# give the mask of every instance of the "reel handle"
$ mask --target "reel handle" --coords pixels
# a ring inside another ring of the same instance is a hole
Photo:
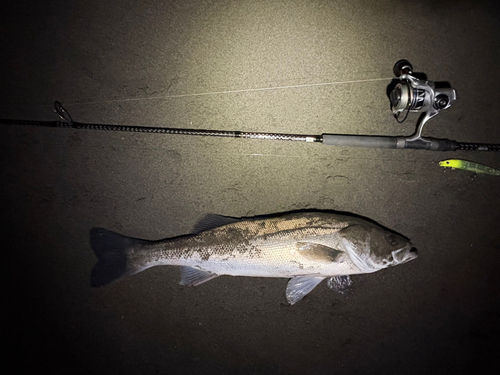
[[[398,78],[402,75],[405,74],[412,74],[413,70],[413,68],[411,64],[408,60],[403,59],[396,62],[396,63],[393,68],[394,75]]]

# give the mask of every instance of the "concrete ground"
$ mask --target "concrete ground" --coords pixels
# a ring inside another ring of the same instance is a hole
[[[338,148],[316,144],[2,126],[0,141],[3,305],[4,373],[21,373],[23,369],[73,374],[104,373],[137,374],[169,373],[380,374],[464,373],[498,367],[500,324],[499,290],[500,247],[498,177],[442,169],[437,162],[450,157],[468,159],[500,169],[500,156],[493,153],[448,153]],[[458,92],[458,102],[427,124],[426,135],[464,141],[500,143],[498,92],[500,85],[500,8],[476,1],[275,1],[67,1],[19,1],[3,7],[0,16],[0,118],[55,120],[52,102],[59,99],[76,121],[209,129],[316,134],[326,133],[396,135],[412,134],[418,115],[413,113],[403,125],[393,119],[386,94],[394,63],[404,57],[432,80],[448,80]],[[90,289],[89,274],[96,260],[89,244],[89,229],[98,226],[139,238],[158,239],[187,233],[206,212],[238,217],[291,211],[300,209],[324,209],[350,212],[370,218],[409,237],[419,250],[419,260],[374,274],[353,277],[354,285],[347,295],[335,294],[323,283],[297,305],[289,306],[285,299],[286,279],[221,277],[196,288],[179,287],[179,270],[160,266],[101,289]]]

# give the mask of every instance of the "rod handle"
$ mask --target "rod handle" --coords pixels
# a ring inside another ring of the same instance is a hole
[[[322,143],[326,145],[339,146],[354,147],[375,148],[379,148],[394,149],[398,148],[398,140],[402,140],[404,146],[404,138],[393,137],[379,136],[369,136],[347,135],[322,134],[323,139]]]

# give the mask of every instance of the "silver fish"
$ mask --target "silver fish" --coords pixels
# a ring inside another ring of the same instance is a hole
[[[99,260],[91,272],[91,285],[95,287],[105,286],[123,277],[135,274],[154,266],[165,265],[181,266],[181,285],[196,286],[221,275],[291,278],[287,285],[286,296],[290,304],[296,303],[309,293],[325,278],[329,278],[328,287],[343,292],[351,283],[349,275],[375,272],[382,269],[407,262],[417,257],[417,252],[406,238],[361,218],[327,212],[297,212],[262,218],[237,219],[208,214],[196,227],[193,234],[156,241],[149,241],[127,237],[101,228],[92,228],[91,233],[91,245]]]

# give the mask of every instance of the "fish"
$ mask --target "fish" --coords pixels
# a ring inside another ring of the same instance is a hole
[[[491,175],[500,176],[500,171],[490,167],[484,165],[469,161],[457,159],[450,159],[444,160],[439,162],[439,165],[446,168],[459,169],[477,173],[487,174]]]
[[[152,267],[165,265],[181,267],[181,285],[196,286],[222,275],[258,277],[289,278],[286,290],[286,299],[292,306],[310,293],[322,281],[328,278],[328,287],[344,294],[352,283],[350,275],[371,273],[416,259],[419,254],[408,239],[369,220],[355,216],[332,212],[316,211],[298,211],[289,213],[241,219],[211,214],[206,215],[195,227],[192,233],[157,241],[153,241],[128,237],[102,228],[92,228],[90,232],[90,244],[98,260],[91,272],[91,287],[103,287],[127,276],[133,275]]]

